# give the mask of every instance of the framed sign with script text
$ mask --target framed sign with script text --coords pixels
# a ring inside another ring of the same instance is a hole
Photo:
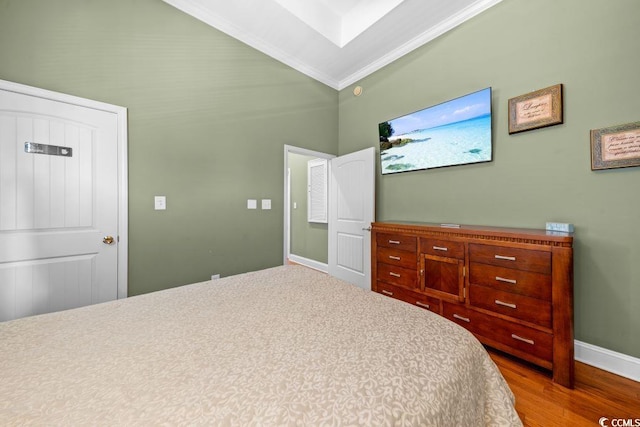
[[[509,134],[555,125],[563,123],[563,113],[562,84],[558,84],[553,86],[542,89],[523,95],[509,99],[508,103],[509,107]]]
[[[640,166],[640,122],[631,123],[594,130],[591,130],[591,169],[594,170],[619,168],[636,166]]]

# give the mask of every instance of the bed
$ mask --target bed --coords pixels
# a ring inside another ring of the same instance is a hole
[[[323,273],[299,266],[282,266],[81,308],[0,323],[0,425],[191,425],[268,426],[302,425],[321,426],[362,425],[503,426],[522,425],[515,410],[513,394],[483,347],[472,335],[454,323],[420,308],[357,288]]]

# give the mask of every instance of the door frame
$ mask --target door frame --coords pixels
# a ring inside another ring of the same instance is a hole
[[[0,89],[17,93],[93,109],[115,114],[117,118],[117,138],[118,214],[118,264],[117,268],[118,286],[117,293],[118,299],[128,297],[128,173],[128,167],[127,149],[128,145],[127,124],[127,108],[57,92],[8,81],[0,80]]]
[[[290,240],[291,236],[290,229],[291,225],[290,210],[291,203],[290,196],[290,187],[289,158],[289,154],[295,154],[308,156],[327,159],[329,160],[337,156],[330,154],[307,149],[285,144],[284,147],[284,221],[283,232],[283,265],[286,265],[291,256],[290,249]],[[328,268],[326,264],[321,263],[305,258],[303,259],[296,259],[296,261],[311,268],[326,272]],[[330,173],[330,161],[328,165],[329,168],[328,173]]]

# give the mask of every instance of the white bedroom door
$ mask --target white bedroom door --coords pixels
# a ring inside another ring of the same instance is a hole
[[[375,148],[370,148],[331,159],[330,168],[329,213],[329,245],[328,264],[329,274],[354,284],[364,289],[371,290],[371,241],[370,226],[375,218]]]
[[[0,85],[0,321],[76,307],[116,299],[118,295],[118,116],[114,113],[2,89]]]

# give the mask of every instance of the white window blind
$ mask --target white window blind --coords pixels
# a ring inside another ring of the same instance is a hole
[[[307,176],[308,192],[308,201],[307,206],[308,222],[323,223],[328,223],[327,205],[328,171],[328,164],[327,159],[313,159],[308,162],[308,172]]]

